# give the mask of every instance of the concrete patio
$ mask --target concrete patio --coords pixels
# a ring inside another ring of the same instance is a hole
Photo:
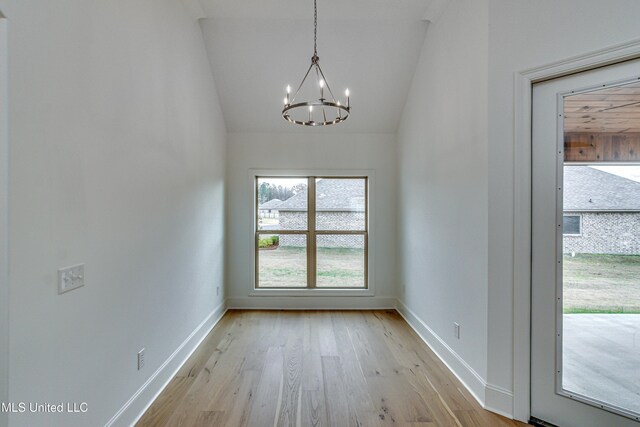
[[[564,354],[563,361],[563,388],[567,390],[629,410],[640,413],[640,314],[565,314],[563,329]]]

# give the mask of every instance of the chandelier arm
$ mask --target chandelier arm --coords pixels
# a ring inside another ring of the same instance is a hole
[[[333,94],[328,82],[323,73],[319,64],[317,64],[317,68],[319,71],[321,76],[324,81],[324,83],[326,86],[332,98],[332,102],[336,102],[336,100],[334,94]]]
[[[292,104],[293,104],[304,83],[310,72],[314,64],[312,63],[308,69],[302,81],[299,86],[294,95],[289,103]]]
[[[318,70],[319,66],[317,62],[316,63],[312,65],[315,65],[316,77],[316,78],[319,84],[321,77],[321,75]],[[322,93],[322,88],[321,90],[321,100],[323,96]],[[325,83],[326,85],[326,82]]]

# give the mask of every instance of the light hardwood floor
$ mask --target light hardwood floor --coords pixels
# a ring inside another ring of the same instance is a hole
[[[203,342],[141,419],[136,426],[250,426],[401,426],[525,426],[484,410],[394,310],[384,311],[229,311]]]

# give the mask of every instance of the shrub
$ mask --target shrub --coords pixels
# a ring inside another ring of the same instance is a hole
[[[268,236],[270,237],[261,238],[259,239],[258,246],[260,248],[266,248],[277,247],[279,244],[279,236]]]

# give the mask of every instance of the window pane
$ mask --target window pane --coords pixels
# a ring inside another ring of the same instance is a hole
[[[365,192],[365,179],[359,178],[335,179],[337,178],[318,178],[316,181],[316,230],[365,230],[365,205],[366,201]]]
[[[562,320],[562,388],[569,392],[640,414],[640,371],[638,363],[638,340],[640,329],[640,165],[564,165],[563,208],[570,211],[564,218],[565,233],[563,237],[562,286],[563,315]],[[572,212],[581,212],[580,217]]]
[[[365,239],[363,235],[318,235],[316,240],[317,244],[317,272],[316,287],[324,287],[361,288],[365,287]]]
[[[563,218],[563,234],[574,235],[578,235],[581,233],[580,228],[580,216],[572,215],[570,216],[566,214]]]
[[[257,230],[307,230],[307,225],[308,197],[307,188],[308,178],[272,178],[262,177],[257,180],[258,221]]]
[[[258,269],[258,287],[282,288],[307,287],[307,250],[306,235],[296,235],[260,234],[258,237],[258,253],[257,257]]]

